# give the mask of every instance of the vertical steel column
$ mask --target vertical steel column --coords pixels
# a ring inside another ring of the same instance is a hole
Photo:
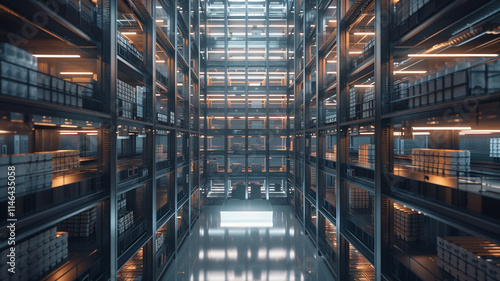
[[[337,121],[336,125],[337,131],[337,146],[336,187],[337,191],[336,204],[336,219],[338,250],[338,257],[336,264],[338,270],[337,277],[340,280],[349,280],[349,245],[342,235],[344,227],[342,223],[344,215],[344,204],[347,193],[345,193],[342,185],[341,174],[344,158],[348,157],[348,152],[349,146],[344,146],[347,137],[347,133],[340,125],[344,121],[346,114],[346,104],[348,92],[347,87],[348,76],[347,72],[349,45],[349,36],[347,31],[347,27],[343,19],[349,7],[349,0],[338,0],[337,3],[337,87]]]
[[[225,112],[224,116],[227,117],[224,119],[225,125],[224,130],[224,153],[225,167],[224,180],[225,198],[227,201],[229,194],[229,179],[228,175],[229,171],[228,142],[228,124],[229,126],[227,115],[228,117],[228,105],[229,107],[228,98],[228,80],[229,82],[228,73],[228,60],[229,55],[228,50],[228,6],[229,5],[228,0],[224,0],[224,16],[225,36],[224,40],[225,54],[224,62],[225,78],[224,92],[225,98],[225,106],[224,110]]]
[[[153,123],[152,132],[147,133],[147,145],[146,149],[150,151],[150,155],[146,157],[149,161],[148,165],[151,171],[151,183],[148,191],[151,202],[149,208],[151,223],[150,229],[147,233],[152,237],[150,241],[144,250],[145,256],[144,262],[145,276],[147,278],[155,278],[156,274],[156,265],[155,261],[156,247],[156,239],[155,235],[156,231],[156,223],[157,219],[156,214],[156,144],[155,136],[156,128],[156,41],[156,31],[155,27],[156,11],[156,2],[151,2],[150,6],[151,16],[146,19],[146,32],[145,49],[146,79],[145,84],[146,82],[151,89],[150,95],[151,103],[147,106],[151,106],[152,112],[152,121]],[[147,73],[149,69],[151,72]]]
[[[301,148],[303,152],[302,165],[301,185],[302,193],[302,211],[303,213],[302,218],[303,224],[303,228],[306,229],[306,198],[305,187],[307,175],[306,168],[306,154],[307,150],[306,135],[306,120],[307,116],[306,101],[306,62],[307,64],[306,57],[307,59],[306,50],[306,29],[307,19],[306,15],[307,11],[307,4],[306,0],[302,0],[301,4],[301,8],[303,7],[304,10],[303,21],[301,29],[303,36],[301,39],[302,41],[302,51],[303,55],[301,59],[302,61],[302,66],[300,71],[302,72],[302,99],[301,103],[303,108],[303,125],[301,130],[302,146]],[[300,39],[300,32],[299,37]]]
[[[266,61],[266,93],[266,125],[265,124],[266,132],[266,169],[265,184],[266,200],[269,200],[269,179],[270,157],[270,122],[269,113],[270,115],[269,106],[269,96],[270,92],[269,81],[269,33],[270,28],[269,27],[270,23],[269,16],[270,18],[269,9],[269,1],[265,2],[266,17],[265,15],[266,35],[266,55],[265,53]]]
[[[248,67],[249,67],[248,62],[248,29],[249,31],[248,24],[248,8],[246,8],[245,11],[245,82],[246,80],[245,87],[245,104],[246,102],[245,111],[245,168],[246,166],[245,173],[245,199],[250,199],[248,198],[249,186],[249,178],[248,174],[249,164],[249,159],[248,144],[249,136],[248,132],[249,126],[249,102],[248,98],[249,90]],[[245,6],[248,7],[248,1],[249,0],[245,0]]]
[[[201,105],[200,101],[201,83],[201,78],[200,74],[201,66],[200,68],[201,63],[200,28],[200,5],[199,0],[194,0],[196,4],[195,10],[197,15],[197,22],[193,23],[194,25],[198,27],[197,31],[194,35],[196,39],[198,52],[197,55],[197,62],[195,70],[194,70],[198,77],[198,85],[196,89],[195,95],[195,99],[197,99],[197,103],[196,114],[194,122],[198,122],[197,129],[197,137],[195,141],[197,142],[197,150],[195,150],[197,156],[196,158],[198,171],[194,171],[198,173],[196,185],[198,190],[198,194],[200,194],[201,187],[200,186],[201,179],[200,172],[200,162],[201,164],[200,155],[200,148],[199,143],[200,141],[201,131],[199,122],[200,118],[200,109]],[[198,199],[198,210],[200,208]]]
[[[109,93],[108,109],[110,114],[109,124],[105,124],[103,127],[109,129],[109,150],[103,153],[109,153],[109,190],[110,202],[109,213],[110,217],[108,249],[109,249],[109,272],[110,280],[113,281],[117,279],[118,263],[118,246],[117,215],[117,146],[117,120],[116,97],[117,61],[117,0],[103,1],[103,19],[104,25],[103,34],[105,39],[103,46],[104,73],[105,78],[103,78],[105,83],[104,92]]]
[[[288,160],[289,156],[293,153],[293,161],[295,162],[295,153],[292,146],[290,146],[291,143],[290,138],[291,139],[292,130],[290,129],[291,119],[289,92],[289,88],[290,66],[290,51],[289,40],[290,20],[291,10],[295,2],[292,2],[291,6],[287,5],[291,2],[287,1],[286,10],[287,10],[286,21],[286,35],[287,39],[286,50],[287,67],[286,74],[286,101],[287,123],[287,170],[287,176],[285,179],[284,186],[287,197],[287,200],[290,200],[290,193],[289,191],[290,187],[288,183],[288,176],[291,172],[290,168],[290,163]],[[292,91],[295,98],[295,84],[293,81]],[[293,43],[292,49],[294,52],[295,45]],[[293,18],[293,23],[295,26],[295,18]],[[293,70],[295,74],[295,66],[293,67]],[[295,109],[295,100],[293,106]],[[294,116],[293,122],[295,122],[295,116]],[[296,78],[294,73],[293,78]],[[289,153],[291,149],[292,153]]]
[[[177,9],[178,1],[174,0],[174,23],[173,30],[175,38],[173,43],[174,53],[174,64],[172,68],[173,72],[172,86],[174,90],[174,95],[175,115],[173,127],[175,128],[173,131],[173,136],[174,156],[173,166],[174,186],[174,223],[175,229],[174,238],[175,236],[174,245],[174,258],[177,258],[178,254],[178,250],[177,243],[179,238],[178,235],[178,225],[177,221],[178,213],[178,197],[177,162],[177,135],[180,131],[179,132],[177,124],[178,116],[178,109],[177,111],[178,99],[177,75],[178,61],[178,38],[177,33],[178,17],[178,13]]]
[[[192,80],[193,82],[191,70],[192,52],[191,45],[192,47],[191,32],[191,14],[192,2],[195,0],[188,0],[188,10],[186,11],[188,14],[188,20],[187,24],[188,32],[188,58],[187,62],[189,67],[188,68],[188,106],[187,110],[188,130],[187,142],[188,150],[187,149],[188,157],[187,155],[188,161],[187,185],[188,189],[187,194],[188,194],[188,198],[185,204],[188,204],[188,229],[187,235],[190,236],[191,234],[191,215],[192,211],[191,198],[192,184],[191,171],[191,167],[193,159],[191,159],[191,149],[193,149],[191,141],[192,141],[191,130],[191,107],[192,103],[191,94]]]
[[[315,132],[316,136],[316,167],[315,171],[316,175],[316,182],[315,180],[316,188],[316,199],[315,197],[316,205],[316,240],[316,250],[318,254],[320,253],[319,248],[319,206],[320,208],[319,199],[319,189],[321,188],[319,182],[319,174],[320,166],[319,158],[320,154],[319,137],[319,120],[320,116],[319,111],[319,88],[320,82],[320,73],[322,69],[319,68],[319,16],[319,5],[320,0],[316,0],[316,9],[317,11],[315,23],[316,44],[315,53],[315,68],[311,70],[316,72],[316,87],[315,91],[316,101],[316,122],[315,126],[316,128]]]
[[[375,94],[375,183],[374,212],[374,257],[375,281],[382,281],[382,257],[381,253],[382,249],[382,221],[381,217],[382,207],[382,194],[383,160],[382,152],[383,152],[382,142],[383,132],[381,116],[382,114],[382,98],[389,95],[388,91],[389,87],[388,83],[390,75],[389,70],[390,68],[389,63],[390,43],[389,39],[390,19],[390,0],[380,0],[375,2],[375,52],[374,56]]]

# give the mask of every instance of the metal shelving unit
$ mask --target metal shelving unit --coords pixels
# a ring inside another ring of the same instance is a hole
[[[70,276],[79,280],[122,280],[141,277],[145,280],[158,280],[176,254],[184,238],[197,218],[201,209],[200,182],[204,178],[199,165],[204,153],[199,150],[200,129],[199,125],[200,91],[204,86],[199,73],[204,61],[199,52],[203,31],[199,27],[204,20],[204,6],[198,1],[80,1],[60,1],[49,5],[35,1],[25,2],[5,1],[0,4],[2,14],[2,40],[0,109],[3,119],[0,126],[2,147],[1,168],[14,164],[19,171],[19,191],[16,195],[16,237],[20,255],[19,268],[32,264],[23,280],[58,280]],[[54,240],[60,252],[45,253],[48,261],[35,266],[22,256],[37,257],[31,250],[39,244]],[[51,233],[52,229],[61,231],[67,242],[57,242]],[[2,222],[1,235],[8,235],[6,224]],[[2,197],[0,204],[7,209],[7,197]],[[60,158],[73,151],[72,158]],[[5,240],[0,248],[8,249]],[[1,280],[10,280],[8,275]]]
[[[499,103],[495,78],[499,53],[498,36],[486,32],[500,15],[490,1],[292,1],[296,8],[290,17],[295,24],[294,42],[289,44],[295,51],[294,81],[295,99],[288,111],[296,121],[289,124],[290,152],[288,180],[294,187],[294,193],[289,194],[289,201],[305,228],[339,280],[481,280],[489,274],[472,266],[468,276],[465,270],[449,271],[450,263],[438,250],[439,241],[447,236],[468,236],[483,239],[498,246],[499,217],[488,211],[498,199],[492,193],[498,179],[495,152],[499,116],[491,110]],[[413,241],[416,232],[423,240]]]

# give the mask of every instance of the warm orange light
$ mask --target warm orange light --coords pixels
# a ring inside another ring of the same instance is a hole
[[[418,131],[427,130],[471,130],[471,127],[413,127],[413,130],[420,130]]]
[[[463,53],[465,54],[408,54],[408,57],[413,57],[432,58],[451,57],[497,57],[500,55],[496,54],[467,54]]]

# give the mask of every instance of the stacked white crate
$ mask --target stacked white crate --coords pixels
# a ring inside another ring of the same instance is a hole
[[[455,237],[437,237],[437,265],[444,270],[460,281],[495,281],[500,280],[500,245],[492,243],[483,239],[475,237],[470,237],[459,236]]]
[[[117,80],[117,97],[119,105],[119,116],[127,118],[134,118],[133,113],[134,107],[137,101],[137,97],[135,89],[130,85],[120,80]]]
[[[27,98],[37,100],[37,89],[34,87],[28,87],[28,81],[35,85],[37,78],[36,69],[37,71],[37,58],[30,53],[22,49],[7,43],[0,43],[0,58],[2,61],[0,65],[1,69],[1,94],[9,95],[23,98]],[[31,72],[27,69],[36,70]]]
[[[418,240],[420,232],[423,226],[423,215],[419,212],[395,203],[394,204],[394,229],[396,237],[397,237],[407,242],[413,242]]]
[[[136,57],[140,60],[142,60],[143,56],[141,52],[140,52],[119,32],[117,32],[117,43],[121,46],[126,50]]]
[[[157,116],[158,120],[156,121],[166,123],[168,122],[168,115],[163,114],[159,113],[157,113]]]
[[[490,157],[495,158],[500,158],[500,138],[490,138]]]
[[[353,187],[355,188],[349,188],[349,205],[350,209],[363,209],[370,208],[370,203],[371,199],[370,198],[369,191],[359,188]]]
[[[80,165],[79,156],[79,151],[77,150],[58,150],[52,152],[53,156],[53,172],[70,171],[74,170],[78,170]]]
[[[157,251],[161,248],[164,243],[165,237],[164,233],[160,233],[162,234],[157,235],[159,234],[156,235],[156,251]]]
[[[366,88],[364,93],[363,96],[362,113],[362,117],[365,118],[370,117],[374,115],[374,108],[375,92],[375,88]]]
[[[52,169],[53,153],[49,152],[40,152],[38,153],[26,153],[0,157],[0,178],[1,188],[7,189],[8,169],[9,166],[15,166],[15,171],[16,193],[20,194],[34,191],[40,189],[51,187],[52,181]]]
[[[121,234],[131,227],[133,223],[133,211],[128,212],[124,211],[119,211],[118,214],[118,234]]]
[[[95,207],[85,211],[84,211],[72,217],[65,220],[59,224],[58,229],[61,231],[69,232],[68,233],[70,237],[88,237],[92,235],[95,231],[95,226],[97,217],[96,214],[96,209]]]
[[[434,149],[412,149],[412,164],[417,171],[442,175],[455,175],[462,176],[468,172],[470,172],[470,151],[466,150],[435,149]]]
[[[357,95],[356,88],[352,87],[349,90],[349,103],[350,107],[349,109],[350,117],[354,118],[356,115],[356,105],[358,101]]]
[[[375,145],[373,144],[360,144],[358,147],[358,161],[361,163],[373,163],[375,160]]]
[[[143,107],[144,109],[144,101],[146,89],[146,87],[142,86],[137,86],[136,89],[136,96],[137,112],[137,116],[143,118],[144,116]]]
[[[16,260],[16,274],[11,274],[7,271],[8,265],[5,263],[0,266],[0,280],[13,281],[38,280],[58,265],[62,264],[68,257],[68,234],[65,232],[57,232],[56,226],[32,237],[28,240],[22,242],[15,246]],[[10,250],[6,249],[1,252],[3,257],[7,256]]]
[[[118,234],[121,234],[131,227],[133,223],[133,211],[128,212],[126,208],[126,199],[124,194],[123,194],[118,197],[117,201],[118,217]]]

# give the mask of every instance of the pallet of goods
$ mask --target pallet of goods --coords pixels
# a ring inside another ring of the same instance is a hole
[[[363,209],[370,208],[371,206],[371,200],[370,196],[369,191],[365,190],[361,188],[353,187],[354,188],[349,188],[349,205],[350,209]]]
[[[59,150],[59,151],[27,153],[3,156],[0,157],[0,179],[1,189],[7,188],[8,172],[8,166],[15,166],[16,192],[19,195],[34,192],[38,190],[52,187],[53,173],[57,172],[78,170],[80,165],[79,160],[79,150]]]
[[[437,237],[437,264],[440,268],[460,281],[495,281],[500,280],[500,245],[491,242],[480,238],[469,236],[451,236],[449,237]]]
[[[97,217],[96,212],[97,214],[95,206],[94,208],[82,212],[72,217],[65,220],[58,225],[58,229],[68,233],[69,237],[89,237],[95,233],[96,221]]]
[[[397,238],[401,239],[406,242],[414,242],[419,240],[420,235],[423,225],[423,216],[420,212],[410,208],[394,203],[394,231]]]
[[[24,98],[28,98],[34,100],[38,98],[37,87],[28,87],[29,83],[36,84],[37,80],[37,69],[38,67],[37,58],[30,53],[13,45],[6,43],[0,43],[0,61],[1,83],[1,94]]]
[[[463,176],[470,171],[470,151],[466,150],[435,149],[434,149],[412,149],[412,165],[416,171],[447,176]]]
[[[0,266],[0,280],[11,281],[29,281],[40,280],[44,276],[66,261],[68,257],[68,232],[57,232],[57,227],[53,227],[32,237],[20,243],[16,243],[15,249],[16,257],[16,274],[10,274],[7,270],[8,265],[5,263]],[[7,256],[9,249],[2,250],[2,256]]]

